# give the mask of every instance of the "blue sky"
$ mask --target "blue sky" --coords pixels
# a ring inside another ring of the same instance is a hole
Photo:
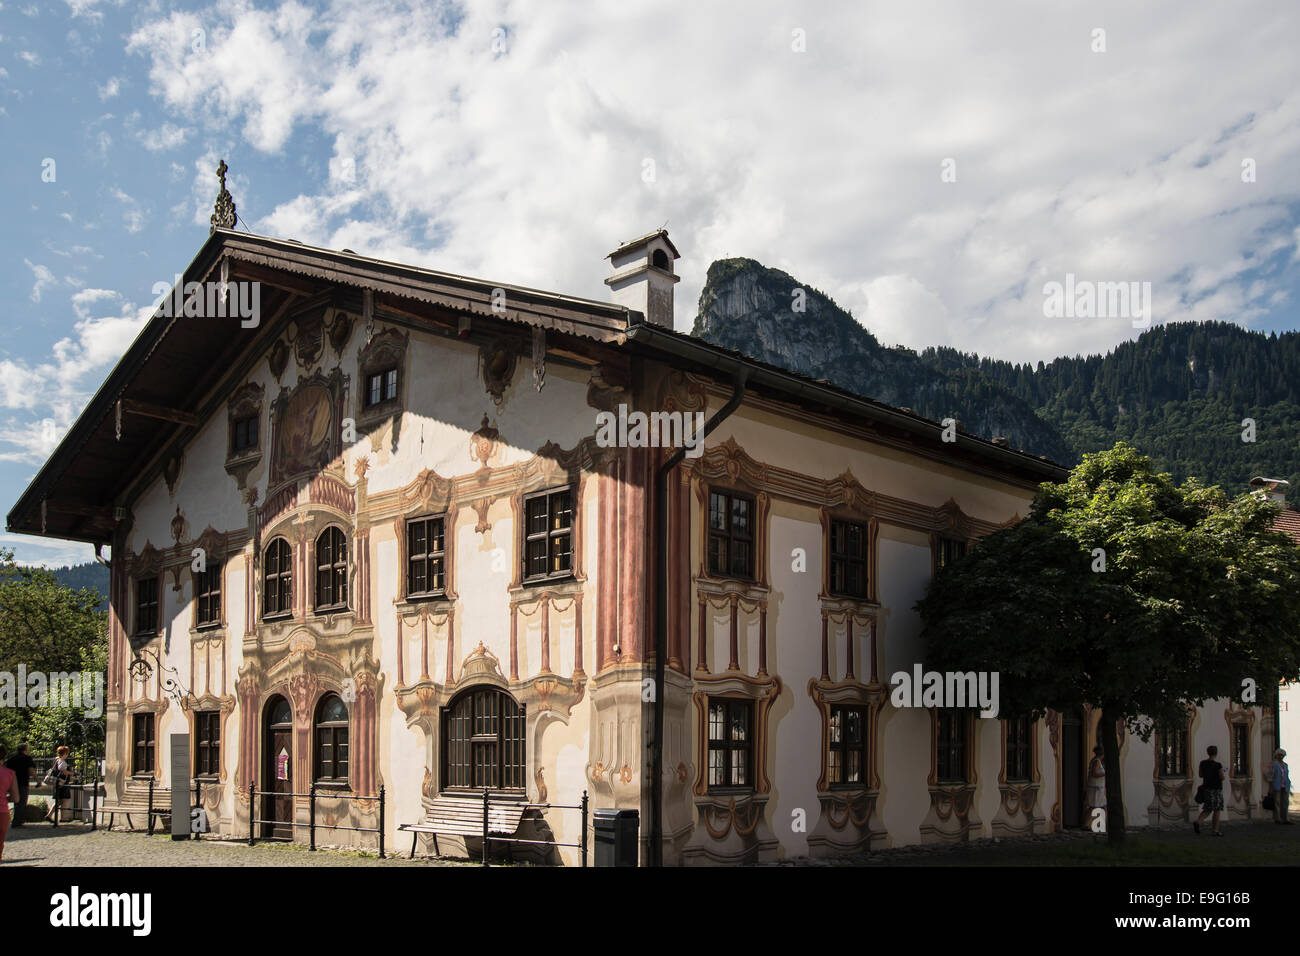
[[[753,256],[831,294],[886,344],[947,345],[1017,361],[1102,351],[1136,334],[1127,320],[1045,319],[1041,287],[1064,278],[1152,282],[1155,321],[1224,319],[1262,330],[1296,329],[1300,279],[1300,6],[1287,2],[1218,5],[1039,2],[956,3],[622,2],[324,3],[0,2],[0,127],[4,131],[0,288],[11,305],[0,350],[0,493],[7,510],[144,322],[156,283],[173,279],[206,239],[218,158],[226,158],[243,229],[604,300],[605,254],[620,242],[666,223],[680,251],[676,325],[689,329],[708,263],[723,256]],[[89,547],[8,535],[0,543],[26,561],[86,561]]]

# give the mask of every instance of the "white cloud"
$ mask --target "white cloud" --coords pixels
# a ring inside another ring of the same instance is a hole
[[[55,343],[48,358],[35,363],[13,358],[0,359],[0,407],[19,413],[0,425],[0,460],[39,463],[49,456],[54,444],[79,414],[108,367],[119,360],[153,312],[153,304],[140,307],[127,302],[115,290],[81,289],[69,297],[78,318],[73,334]],[[116,310],[95,311],[96,303],[115,302]]]
[[[104,85],[97,88],[98,95],[101,100],[107,100],[115,97],[119,94],[121,86],[121,78],[117,77],[110,77]]]
[[[102,21],[103,14],[98,8],[103,0],[65,0],[72,18],[85,18],[92,21]],[[109,0],[110,5],[121,6],[124,0]]]
[[[0,548],[12,549],[25,555],[40,554],[36,560],[16,558],[16,563],[25,566],[43,565],[52,568],[86,563],[94,559],[94,548],[86,543],[64,541],[57,539],[0,532]]]
[[[189,133],[187,128],[166,121],[158,129],[141,131],[137,136],[140,142],[150,151],[158,151],[174,149],[183,145]]]
[[[326,177],[261,213],[253,229],[440,268],[604,299],[605,254],[620,241],[666,222],[680,250],[677,324],[689,327],[708,262],[727,255],[752,256],[833,293],[882,338],[917,347],[936,343],[1021,360],[1103,350],[1135,334],[1130,323],[1043,319],[1041,286],[1068,273],[1093,281],[1152,281],[1158,320],[1211,316],[1249,322],[1289,278],[1284,272],[1256,275],[1261,254],[1294,229],[1290,208],[1300,197],[1300,105],[1289,38],[1300,32],[1300,7],[1246,3],[1247,11],[1163,2],[1107,8],[1108,53],[1090,52],[1092,20],[1018,0],[974,6],[913,4],[792,8],[776,0],[700,5],[678,0],[603,8],[598,18],[579,0],[537,4],[503,0],[465,6],[451,35],[447,9],[416,2],[338,0],[316,11],[291,0],[270,6],[222,0],[203,13],[146,14],[127,46],[147,62],[151,90],[177,123],[211,143],[237,139],[268,155],[282,155],[300,127],[333,141]],[[193,196],[196,220],[206,223],[215,190],[212,149],[201,159]],[[1257,161],[1257,182],[1240,182],[1244,157]],[[957,182],[942,182],[940,163],[955,159]],[[807,53],[790,48],[795,27],[806,31]],[[507,50],[493,53],[493,31],[505,26]],[[642,181],[646,158],[654,160],[654,181]]]
[[[33,272],[36,281],[29,296],[32,302],[39,303],[44,289],[57,283],[55,276],[49,268],[41,264],[36,264],[24,258],[25,265]]]
[[[126,193],[118,187],[113,187],[110,192],[113,198],[124,206],[123,217],[125,227],[128,233],[138,233],[144,226],[144,214],[137,200]]]
[[[23,50],[17,54],[20,59],[24,61],[30,67],[35,67],[40,65],[41,59],[39,55],[33,51]]]
[[[120,300],[120,294],[113,290],[87,288],[79,291],[71,297],[71,301],[75,312],[79,319],[89,319],[90,307],[96,302],[107,300]]]

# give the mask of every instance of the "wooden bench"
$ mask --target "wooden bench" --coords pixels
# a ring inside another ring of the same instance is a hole
[[[111,832],[115,815],[120,814],[126,816],[129,829],[134,830],[131,815],[142,815],[146,817],[147,829],[152,834],[154,817],[171,817],[171,792],[169,788],[152,788],[152,809],[150,805],[150,791],[147,787],[127,786],[120,792],[118,801],[112,804],[106,803],[99,806],[96,811],[101,814],[107,814],[109,819],[108,828]]]
[[[412,832],[412,846],[410,857],[414,857],[418,835],[424,832],[432,836],[435,856],[441,856],[438,840],[438,834],[482,838],[484,829],[482,796],[468,795],[441,795],[435,798],[420,822],[400,825],[398,830]],[[509,798],[493,797],[488,810],[488,834],[513,835],[518,829],[526,808],[524,801],[511,802]]]

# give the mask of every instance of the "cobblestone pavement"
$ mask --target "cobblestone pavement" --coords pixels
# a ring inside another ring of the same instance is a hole
[[[360,853],[354,850],[320,850],[312,852],[302,845],[260,843],[250,848],[246,842],[227,841],[209,837],[198,841],[172,841],[169,834],[148,836],[141,832],[90,830],[85,826],[70,824],[55,828],[45,823],[31,823],[17,829],[11,829],[5,844],[3,866],[80,866],[107,867],[166,866],[314,867],[331,866],[474,866],[479,864],[465,860],[420,858],[408,861],[409,838],[402,852],[388,847],[389,858],[380,861],[375,851]]]
[[[1193,834],[1189,826],[1131,830],[1129,845],[1118,858],[1106,845],[1104,837],[1084,830],[1030,837],[979,840],[953,845],[916,845],[833,859],[785,858],[765,866],[992,866],[1007,865],[1072,866],[1123,865],[1300,865],[1300,826],[1278,827],[1268,822],[1224,824],[1224,838]],[[338,847],[309,852],[303,845],[260,843],[250,848],[245,842],[208,838],[198,841],[172,841],[167,833],[149,837],[140,832],[94,830],[74,824],[55,829],[46,823],[33,823],[9,832],[2,865],[107,867],[164,866],[318,867],[361,866],[478,866],[477,861],[461,859],[406,858],[409,842],[402,848],[389,848],[390,856],[381,861],[373,851],[364,852]]]

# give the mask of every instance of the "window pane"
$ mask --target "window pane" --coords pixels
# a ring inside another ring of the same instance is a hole
[[[845,738],[847,743],[851,745],[861,744],[863,737],[863,711],[856,709],[852,709],[845,712],[845,719],[846,731]]]
[[[727,538],[710,535],[709,542],[709,550],[708,559],[710,572],[724,574],[728,572],[727,557]]]
[[[571,494],[566,491],[551,496],[552,521],[551,526],[554,530],[569,528],[572,520],[571,509]]]
[[[527,529],[529,534],[538,534],[547,532],[547,503],[544,497],[530,499],[527,505]]]
[[[561,534],[552,538],[552,571],[569,571],[571,563],[571,551],[570,538],[568,534]]]
[[[734,704],[731,709],[731,740],[742,742],[748,739],[748,711],[742,704]]]
[[[548,544],[546,539],[539,539],[528,542],[528,563],[527,574],[532,575],[545,575],[547,571],[547,548]]]
[[[731,543],[731,574],[749,576],[750,572],[749,555],[750,542],[733,539]]]
[[[735,497],[732,501],[732,508],[731,512],[732,522],[731,529],[733,534],[739,534],[748,535],[750,530],[749,519],[749,502],[745,499]]]
[[[709,525],[711,530],[726,532],[727,528],[727,501],[726,496],[716,493],[710,493],[709,516]]]

